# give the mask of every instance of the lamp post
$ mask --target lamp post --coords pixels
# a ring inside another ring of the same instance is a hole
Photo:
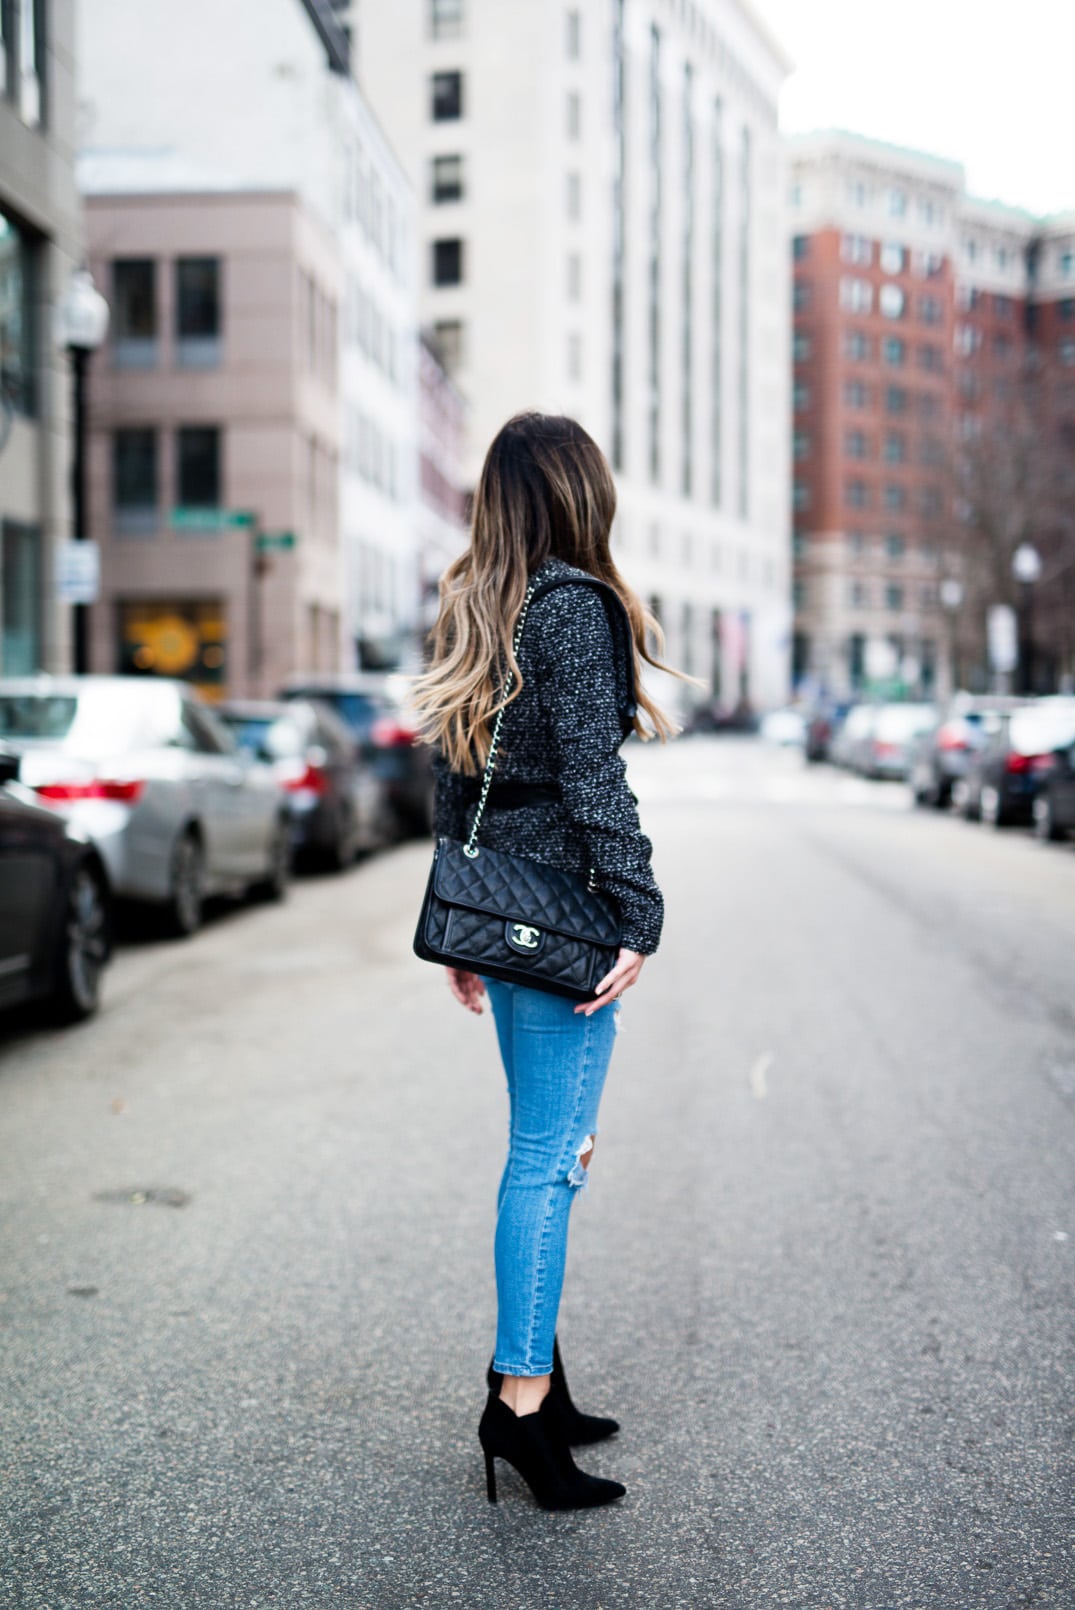
[[[1034,692],[1033,589],[1041,575],[1042,563],[1038,552],[1030,543],[1023,543],[1015,550],[1012,560],[1012,573],[1020,588],[1019,627],[1019,692],[1027,696]]]
[[[104,342],[109,320],[108,304],[96,288],[89,270],[83,267],[73,272],[65,295],[56,306],[56,344],[66,349],[71,361],[73,384],[73,441],[71,478],[72,496],[72,536],[77,541],[88,541],[88,510],[86,460],[87,419],[86,380],[90,355]],[[75,672],[83,675],[89,668],[89,627],[88,604],[77,601],[73,606],[73,659]]]
[[[955,693],[959,686],[959,673],[956,634],[956,618],[963,601],[964,593],[963,585],[956,577],[947,577],[941,581],[939,592],[940,601],[948,622],[948,663],[951,695]]]

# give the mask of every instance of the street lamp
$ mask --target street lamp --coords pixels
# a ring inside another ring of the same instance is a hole
[[[65,348],[71,360],[73,381],[72,534],[76,541],[88,540],[88,510],[86,460],[87,419],[86,396],[86,377],[90,356],[104,341],[109,321],[109,305],[96,288],[89,270],[83,267],[73,272],[65,295],[57,305],[55,316],[55,338],[58,346]],[[83,675],[89,667],[88,604],[76,602],[73,607],[73,659],[75,672]]]
[[[940,601],[948,621],[948,649],[949,675],[952,695],[956,692],[959,686],[957,645],[956,638],[956,617],[963,603],[964,591],[962,582],[954,577],[946,577],[940,582],[939,595]]]
[[[1033,589],[1041,575],[1042,563],[1038,552],[1030,543],[1021,543],[1012,556],[1012,574],[1020,586],[1019,633],[1019,691],[1026,696],[1034,692]]]

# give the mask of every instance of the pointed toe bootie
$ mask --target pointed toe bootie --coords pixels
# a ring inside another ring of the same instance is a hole
[[[572,1446],[595,1443],[613,1435],[620,1430],[619,1422],[611,1418],[585,1414],[576,1408],[570,1396],[558,1343],[554,1341],[553,1367],[548,1397],[554,1400],[550,1411],[555,1417],[562,1440]],[[499,1393],[502,1379],[491,1363],[487,1372],[487,1383],[491,1391]]]
[[[537,1411],[517,1417],[496,1392],[491,1390],[478,1429],[485,1460],[488,1500],[497,1503],[495,1459],[500,1457],[513,1466],[529,1487],[538,1505],[551,1511],[603,1506],[624,1496],[626,1489],[621,1483],[593,1476],[580,1471],[559,1431],[554,1408],[550,1407],[551,1392],[546,1395]]]

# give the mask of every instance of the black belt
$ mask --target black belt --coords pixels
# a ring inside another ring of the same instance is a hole
[[[562,796],[559,785],[553,782],[535,782],[503,780],[491,783],[486,804],[492,808],[512,810],[538,804],[559,802]],[[467,804],[478,800],[481,790],[480,780],[469,779],[466,794]]]

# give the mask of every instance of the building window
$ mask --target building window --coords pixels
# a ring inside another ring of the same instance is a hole
[[[1010,320],[1014,312],[1014,303],[1012,297],[997,293],[993,298],[994,311],[998,319]]]
[[[216,367],[221,361],[221,335],[220,260],[214,257],[200,258],[178,258],[176,265],[176,353],[179,366],[190,368]]]
[[[793,607],[796,611],[800,611],[806,606],[807,598],[807,590],[805,581],[800,578],[794,578],[792,586],[792,597]]]
[[[573,303],[577,303],[581,300],[582,292],[582,259],[580,253],[574,252],[568,254],[566,261],[566,291],[567,299]]]
[[[40,0],[5,0],[0,9],[4,14],[2,38],[4,61],[4,86],[9,94],[13,93],[21,119],[33,128],[43,121],[43,84],[45,53],[43,31],[47,10]]]
[[[793,458],[798,461],[807,459],[810,454],[810,437],[808,432],[796,430],[793,434]]]
[[[902,413],[906,410],[908,403],[908,395],[905,388],[898,386],[887,386],[885,396],[885,403],[886,411],[890,413]]]
[[[461,201],[464,195],[464,181],[463,156],[456,154],[448,154],[433,157],[431,167],[431,199],[434,204],[440,204]]]
[[[29,675],[41,670],[42,652],[42,636],[41,533],[38,527],[4,519],[0,524],[0,675]]]
[[[804,234],[800,234],[793,237],[793,250],[792,254],[795,261],[801,261],[807,258],[809,253],[810,237]]]
[[[1060,318],[1066,322],[1075,318],[1075,299],[1071,298],[1062,298],[1057,304],[1058,314]]]
[[[155,367],[157,359],[156,266],[152,259],[117,259],[112,262],[112,283],[111,316],[113,361],[119,369],[145,369]]]
[[[944,313],[943,304],[940,299],[932,296],[922,296],[919,300],[919,315],[923,323],[935,325],[943,321]]]
[[[794,311],[799,312],[805,311],[810,307],[812,299],[811,285],[808,281],[796,279],[793,284],[792,302]]]
[[[860,314],[871,313],[873,301],[873,289],[869,281],[856,277],[844,276],[840,282],[840,306],[844,311]]]
[[[844,440],[845,454],[849,457],[856,459],[865,459],[868,455],[868,445],[867,438],[864,432],[856,429],[845,432]]]
[[[868,607],[868,592],[866,584],[860,580],[852,580],[849,585],[848,594],[850,604],[852,608],[861,609]]]
[[[885,605],[888,610],[894,612],[902,611],[904,602],[904,589],[901,583],[888,582],[885,587]]]
[[[464,334],[462,321],[457,320],[436,321],[432,328],[438,353],[442,366],[450,375],[455,374],[464,362]]]
[[[433,264],[433,284],[438,287],[460,285],[463,281],[463,241],[457,238],[435,240],[432,244]]]
[[[920,492],[920,510],[923,517],[929,519],[935,519],[941,513],[942,499],[940,489],[935,486],[927,486]]]
[[[856,478],[845,483],[845,502],[850,508],[862,509],[869,506],[869,489],[866,483]]]
[[[36,367],[34,310],[36,305],[35,282],[36,254],[26,234],[0,210],[0,394],[22,415],[31,416],[36,412],[35,378]],[[0,431],[4,423],[0,411]]]
[[[907,457],[906,438],[901,433],[887,432],[885,436],[884,447],[884,458],[887,463],[904,463]]]
[[[871,341],[869,336],[861,330],[850,330],[845,333],[843,350],[845,358],[854,362],[869,361],[871,354]]]
[[[463,115],[463,75],[461,71],[434,72],[431,81],[431,105],[432,119],[436,122],[453,121],[461,119]]]
[[[434,39],[453,38],[460,37],[463,31],[463,0],[429,0],[429,20],[430,34]]]
[[[795,362],[805,362],[811,357],[812,345],[811,337],[806,333],[796,332],[793,338],[793,357]]]
[[[178,504],[183,507],[221,508],[222,491],[221,434],[219,428],[211,426],[180,427],[177,433],[176,483]]]
[[[115,430],[112,440],[112,500],[115,529],[121,533],[136,533],[156,530],[158,522],[158,435],[154,428],[136,427]]]
[[[885,363],[891,366],[902,366],[906,359],[906,344],[902,338],[886,337],[882,343],[882,352]]]
[[[569,172],[566,177],[566,197],[567,215],[570,221],[577,222],[581,217],[581,178],[578,172]]]
[[[569,60],[576,61],[580,59],[581,51],[581,17],[578,9],[569,9],[566,14],[566,53]]]
[[[841,239],[841,259],[846,263],[859,266],[871,266],[873,258],[873,244],[871,240],[859,235],[845,235]]]
[[[890,483],[884,487],[884,507],[891,512],[900,512],[906,507],[906,489],[901,485]]]
[[[880,287],[879,298],[879,307],[883,316],[890,319],[899,319],[904,316],[906,301],[905,293],[897,286],[892,284],[885,284]]]
[[[853,380],[845,383],[843,393],[846,406],[856,409],[862,409],[868,406],[869,397],[866,385],[862,381]]]
[[[899,561],[905,557],[906,547],[904,535],[896,532],[889,532],[885,538],[885,553],[890,560]]]
[[[1061,341],[1058,349],[1058,353],[1061,364],[1067,367],[1075,365],[1075,340],[1068,338]]]
[[[882,245],[880,253],[880,265],[884,273],[891,275],[897,275],[904,271],[906,264],[906,249],[901,245],[896,243],[888,242]]]
[[[806,483],[796,480],[793,484],[793,508],[797,511],[805,510],[810,506],[811,496],[809,487]]]
[[[578,92],[570,91],[567,96],[566,105],[566,133],[569,141],[578,141],[581,136],[581,98]]]
[[[928,372],[939,373],[943,371],[943,353],[941,348],[934,344],[922,344],[918,350],[918,355],[920,367]]]
[[[891,187],[887,193],[887,209],[890,216],[895,217],[903,217],[907,210],[907,197],[905,191],[897,187]]]
[[[809,384],[798,380],[793,387],[793,407],[796,412],[807,410],[811,404],[811,394]]]

